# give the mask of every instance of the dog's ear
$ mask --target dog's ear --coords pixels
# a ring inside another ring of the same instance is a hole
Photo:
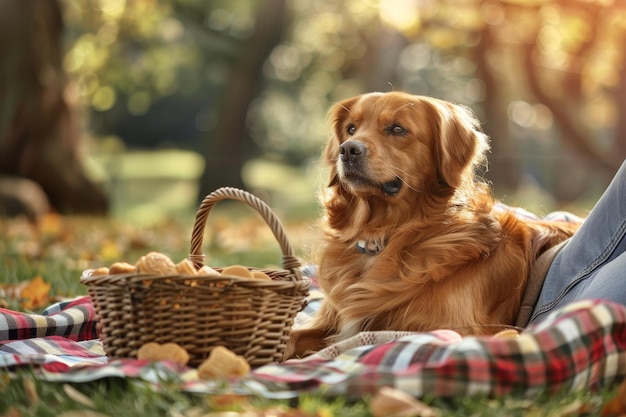
[[[340,102],[333,105],[330,109],[328,114],[328,118],[330,126],[330,136],[322,153],[322,162],[330,168],[329,177],[329,187],[339,183],[336,166],[336,162],[339,155],[339,146],[344,140],[346,121],[350,114],[350,109],[361,96],[357,96]]]
[[[477,166],[485,162],[489,144],[488,137],[482,132],[478,121],[471,111],[465,107],[445,102],[439,106],[438,130],[439,136],[435,138],[438,153],[437,157],[439,176],[445,183],[454,188],[458,188],[468,176],[473,179],[474,171]]]

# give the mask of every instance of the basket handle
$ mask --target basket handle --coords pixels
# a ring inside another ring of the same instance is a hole
[[[214,191],[205,197],[200,206],[196,214],[191,240],[191,251],[189,258],[196,267],[201,267],[204,262],[205,256],[202,252],[202,244],[208,215],[217,202],[228,199],[236,200],[245,203],[256,210],[263,218],[272,231],[279,244],[283,254],[282,259],[282,267],[286,270],[290,271],[296,277],[299,282],[302,278],[299,268],[301,267],[300,261],[295,257],[292,246],[289,242],[284,230],[283,225],[268,205],[254,195],[240,189],[231,187],[223,187]]]

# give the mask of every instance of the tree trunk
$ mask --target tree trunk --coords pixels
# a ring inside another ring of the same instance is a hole
[[[199,200],[219,187],[226,186],[243,187],[241,173],[244,163],[258,150],[249,137],[246,121],[249,105],[258,95],[262,82],[262,68],[266,59],[274,48],[282,40],[282,32],[286,22],[286,0],[268,0],[260,3],[256,21],[255,31],[241,51],[226,85],[220,105],[218,122],[208,141],[203,154],[206,162],[205,169],[200,181]]]
[[[493,183],[495,194],[500,195],[510,194],[518,188],[521,180],[521,170],[520,161],[514,157],[516,153],[512,145],[509,134],[507,108],[503,102],[498,87],[502,83],[497,80],[488,58],[488,53],[494,49],[494,43],[493,34],[489,25],[485,25],[480,36],[480,41],[475,50],[475,60],[477,64],[477,70],[479,77],[484,83],[485,93],[483,105],[484,117],[483,131],[491,138],[491,154],[489,158],[488,171],[484,176]]]
[[[578,96],[577,89],[559,88],[552,86],[548,89],[542,83],[540,71],[535,62],[536,43],[527,43],[524,47],[523,58],[525,66],[523,72],[526,76],[530,90],[539,102],[547,106],[551,111],[557,124],[560,128],[563,141],[584,161],[591,167],[613,172],[620,163],[609,153],[603,152],[594,145],[593,134],[579,123],[577,114],[572,115],[568,109],[579,107],[576,100]],[[556,97],[551,93],[556,90],[568,95],[564,97]],[[569,86],[573,84],[571,78],[566,80]],[[585,45],[581,52],[589,47]],[[537,32],[535,39],[539,38]]]
[[[0,42],[0,174],[12,175],[31,179],[42,187],[54,209],[62,213],[105,214],[108,208],[108,200],[102,191],[87,179],[83,172],[79,155],[79,131],[73,112],[65,98],[66,81],[62,67],[62,45],[63,23],[59,0],[20,0],[0,2],[0,26],[4,28]]]

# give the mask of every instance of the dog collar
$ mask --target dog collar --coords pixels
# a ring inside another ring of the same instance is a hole
[[[358,240],[355,246],[358,252],[369,255],[375,255],[382,251],[384,247],[383,243],[377,241],[367,240]]]

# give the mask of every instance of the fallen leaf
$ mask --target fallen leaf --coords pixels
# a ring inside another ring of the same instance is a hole
[[[68,384],[63,384],[63,389],[67,396],[76,402],[87,407],[96,408],[95,403],[88,397],[79,391],[75,388]]]
[[[119,244],[112,240],[106,239],[102,244],[100,251],[100,255],[104,261],[108,261],[119,260],[122,256],[122,249]]]
[[[15,406],[11,406],[2,416],[3,417],[21,417],[22,415],[21,411],[16,407]]]
[[[28,399],[31,404],[35,403],[39,401],[39,398],[36,386],[33,380],[29,378],[24,378],[23,383],[24,390]]]
[[[379,391],[370,401],[369,406],[372,415],[376,417],[388,417],[395,416],[399,417],[410,416],[428,417],[435,416],[439,414],[438,410],[432,408],[403,391],[389,387],[382,387]]]
[[[574,417],[579,416],[588,415],[591,410],[591,406],[587,403],[586,403],[581,400],[577,399],[566,405],[556,410],[553,410],[550,414],[556,417]]]
[[[619,416],[626,415],[626,381],[620,385],[614,398],[607,402],[603,408],[601,415],[602,417]]]
[[[43,280],[41,276],[37,276],[27,283],[21,291],[22,307],[26,309],[33,310],[46,305],[49,300],[49,294],[51,286]]]
[[[234,406],[242,407],[251,405],[248,400],[248,396],[244,395],[229,393],[224,394],[220,394],[212,395],[209,399],[210,404],[214,407],[219,409],[223,409]]]
[[[57,236],[62,233],[63,227],[63,223],[62,218],[59,214],[53,213],[48,213],[40,217],[38,224],[40,233],[47,235]]]

